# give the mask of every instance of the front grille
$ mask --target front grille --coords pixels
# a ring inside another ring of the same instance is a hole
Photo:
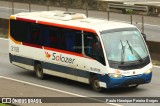
[[[145,80],[141,78],[137,78],[139,79],[128,80],[123,83],[122,86],[126,86],[136,84],[144,84],[145,82]]]

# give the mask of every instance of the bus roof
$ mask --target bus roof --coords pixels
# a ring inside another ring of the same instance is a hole
[[[41,12],[25,12],[16,14],[11,16],[10,18],[13,19],[27,21],[43,24],[50,25],[55,24],[60,26],[69,28],[74,29],[88,29],[96,32],[100,32],[106,30],[121,28],[132,28],[136,26],[133,26],[133,25],[120,22],[116,22],[99,19],[91,18],[86,18],[84,14],[75,13],[79,16],[74,15],[74,16],[73,20],[71,17],[73,16],[66,16],[66,13],[62,11],[43,11]],[[59,14],[60,15],[55,15],[55,13],[62,13],[65,15]],[[68,12],[69,15],[75,14],[72,12]]]

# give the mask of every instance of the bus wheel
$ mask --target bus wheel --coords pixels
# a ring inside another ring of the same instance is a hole
[[[100,87],[99,81],[97,77],[98,76],[93,76],[91,79],[91,85],[93,90],[97,92],[102,92],[103,90],[104,89]]]
[[[44,79],[43,67],[42,66],[40,63],[36,63],[38,64],[35,64],[35,67],[36,77],[40,79]]]

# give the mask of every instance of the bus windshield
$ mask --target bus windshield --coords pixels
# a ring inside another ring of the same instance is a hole
[[[140,33],[136,28],[131,28],[127,29],[122,29],[107,31],[103,31],[102,34],[102,38],[106,52],[107,57],[109,61],[112,61],[122,63],[124,64],[125,63],[136,61],[142,62],[144,58],[145,58],[149,55],[147,51],[147,49]]]

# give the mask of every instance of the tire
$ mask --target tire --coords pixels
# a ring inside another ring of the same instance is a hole
[[[36,63],[38,64],[35,64],[35,67],[36,77],[43,80],[44,78],[43,68],[41,64],[40,63]]]
[[[96,76],[92,76],[94,77],[91,77],[91,81],[90,81],[92,89],[97,92],[99,92],[99,93],[103,91],[103,88],[100,87],[99,81],[97,77]]]

